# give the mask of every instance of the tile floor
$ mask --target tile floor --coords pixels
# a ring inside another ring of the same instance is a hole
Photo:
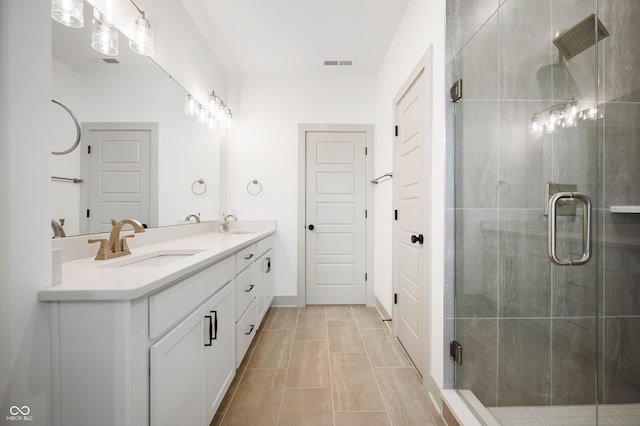
[[[508,426],[563,426],[567,425],[576,426],[596,426],[596,405],[582,405],[575,406],[509,407],[489,408],[490,412],[501,425]],[[601,405],[598,409],[598,425],[635,426],[640,425],[640,404],[628,404],[612,405]]]
[[[236,376],[211,425],[334,425],[338,426],[417,425],[445,425],[420,383],[416,372],[375,308],[360,306],[311,306],[304,308],[271,308],[265,318]]]

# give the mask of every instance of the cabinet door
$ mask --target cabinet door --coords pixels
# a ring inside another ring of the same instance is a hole
[[[150,347],[150,423],[155,426],[192,426],[207,426],[211,420],[235,373],[233,327],[235,323],[232,282],[209,299],[198,309],[175,327],[166,335]]]
[[[205,342],[205,330],[208,336],[208,321],[204,318],[205,310],[199,309],[180,323],[165,336],[150,347],[150,423],[155,426],[173,426],[177,425],[188,426],[201,426],[205,424],[204,385],[203,381],[205,368],[203,346]]]
[[[205,345],[211,344],[205,347],[205,361],[207,384],[207,416],[208,422],[212,419],[230,385],[235,373],[235,324],[233,283],[227,286],[206,304],[207,328],[207,333],[205,337]],[[208,326],[212,327],[210,336],[208,332]]]

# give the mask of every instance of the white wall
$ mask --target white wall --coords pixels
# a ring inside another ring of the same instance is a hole
[[[17,0],[2,0],[0,4],[0,201],[0,316],[0,422],[4,423],[12,405],[29,406],[33,420],[30,425],[50,425],[51,402],[50,397],[50,343],[47,304],[38,302],[36,293],[51,280],[50,257],[49,186],[50,176],[50,111],[51,85],[50,4],[48,0],[29,1]]]
[[[431,358],[430,374],[440,389],[443,384],[443,300],[444,278],[444,219],[445,203],[444,193],[445,171],[445,112],[444,108],[445,32],[446,0],[412,0],[409,5],[377,75],[376,122],[376,175],[380,175],[393,169],[393,151],[392,142],[394,98],[430,45],[433,45],[433,95],[432,162],[431,166],[432,222],[430,229],[433,245],[431,264],[432,269],[430,298],[431,320],[430,341],[431,347]],[[387,311],[392,312],[392,215],[392,184],[378,184],[375,195],[376,235],[375,263],[376,267],[376,295]]]
[[[375,76],[361,75],[252,75],[239,75],[229,90],[235,91],[237,108],[228,148],[228,200],[225,212],[237,213],[238,219],[277,219],[277,229],[274,257],[279,264],[275,271],[275,294],[279,296],[295,296],[297,292],[297,241],[300,231],[297,227],[298,213],[298,123],[311,123],[372,124],[375,120]],[[263,192],[257,196],[248,195],[246,189],[247,182],[257,178],[263,185]]]

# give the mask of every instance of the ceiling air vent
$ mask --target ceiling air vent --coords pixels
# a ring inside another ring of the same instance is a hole
[[[113,58],[102,58],[102,61],[109,64],[116,64],[120,63],[117,59]]]
[[[353,60],[325,60],[324,63],[325,66],[352,66],[353,64]]]

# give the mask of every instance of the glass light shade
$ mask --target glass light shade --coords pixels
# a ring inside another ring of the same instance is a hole
[[[153,54],[154,44],[154,35],[153,30],[150,25],[149,21],[144,18],[144,16],[140,16],[135,22],[134,30],[132,36],[129,41],[129,46],[131,50],[141,55],[148,56]]]
[[[207,122],[208,116],[208,115],[205,109],[200,105],[198,108],[198,113],[196,119],[197,123],[203,124]]]
[[[217,126],[217,122],[216,118],[213,114],[209,114],[208,119],[208,125],[211,130],[214,130]]]
[[[92,42],[91,44],[94,49],[99,52],[109,56],[114,56],[118,54],[119,50],[119,38],[118,31],[115,27],[108,24],[103,14],[96,8],[94,8],[94,17],[92,25]]]
[[[73,28],[82,28],[84,23],[83,14],[83,8],[84,0],[52,0],[51,5],[51,15],[54,20],[66,26]]]
[[[119,0],[104,0],[102,6],[100,10],[102,14],[102,22],[114,27],[115,17]]]
[[[185,114],[189,116],[195,116],[197,111],[197,103],[190,94],[186,97],[185,102]]]

